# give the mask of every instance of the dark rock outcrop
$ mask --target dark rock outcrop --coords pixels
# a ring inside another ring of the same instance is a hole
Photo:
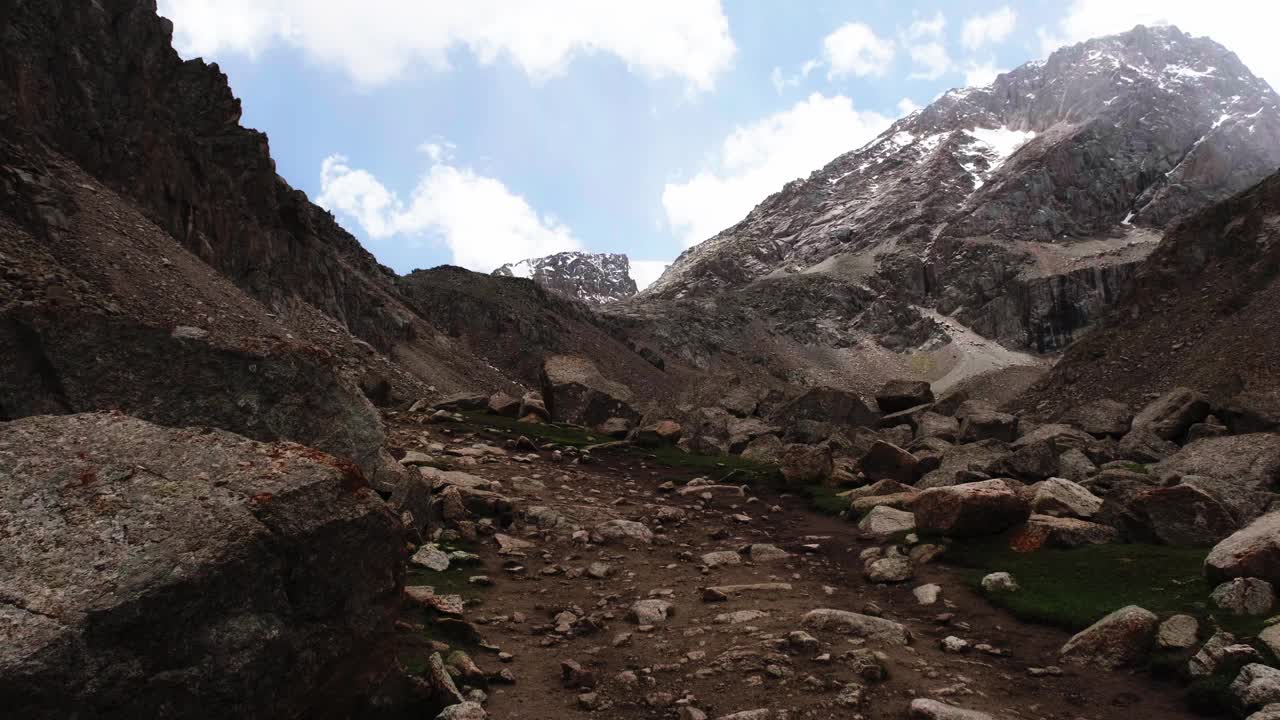
[[[117,414],[34,417],[0,424],[0,564],[0,624],[7,639],[0,651],[0,702],[11,715],[24,718],[127,717],[251,718],[342,715],[356,699],[389,631],[403,584],[403,545],[401,523],[366,486],[357,468],[323,453],[293,444],[260,444],[218,430],[168,429]]]
[[[592,361],[582,357],[555,355],[545,359],[542,372],[542,389],[552,420],[593,427],[613,418],[621,418],[635,422],[641,414],[632,407],[633,393],[628,387],[604,377]]]

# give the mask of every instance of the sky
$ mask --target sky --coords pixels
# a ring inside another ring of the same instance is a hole
[[[988,84],[998,73],[1039,58],[1062,45],[1147,24],[1173,23],[1193,35],[1208,35],[1236,52],[1255,73],[1280,87],[1280,51],[1273,48],[1280,3],[1239,0],[1073,0],[1069,2],[974,2],[686,0],[159,0],[160,13],[175,22],[174,45],[183,57],[218,62],[244,106],[243,124],[267,132],[279,174],[329,211],[383,263],[402,273],[449,263],[485,273],[504,263],[566,250],[628,253],[637,283],[645,287],[681,252],[738,221],[768,195],[875,137],[895,120],[955,87]]]

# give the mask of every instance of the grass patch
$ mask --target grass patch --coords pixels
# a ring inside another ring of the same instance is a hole
[[[804,494],[808,496],[812,508],[816,511],[826,515],[837,516],[849,510],[851,502],[847,496],[840,496],[841,489],[828,485],[810,485],[803,488]]]
[[[454,423],[452,427],[475,432],[485,432],[516,436],[523,435],[540,444],[556,444],[564,446],[583,447],[608,441],[609,438],[594,434],[579,426],[554,423],[531,423],[521,422],[517,419],[490,414],[484,411],[469,411],[461,413],[465,420],[461,423]]]
[[[1122,606],[1134,604],[1161,615],[1184,613],[1207,619],[1212,588],[1202,575],[1202,565],[1207,549],[1138,544],[1104,544],[1068,550],[1046,548],[1028,554],[1010,550],[1006,538],[956,543],[947,551],[947,562],[969,569],[965,579],[977,589],[986,572],[1009,571],[1021,586],[1020,592],[987,596],[992,603],[1005,608],[1023,620],[1056,626],[1077,632]],[[1214,617],[1223,628],[1241,635],[1254,635],[1262,628],[1263,618],[1241,618],[1219,613]]]
[[[622,450],[640,456],[654,464],[671,469],[684,470],[694,476],[704,476],[718,483],[745,484],[756,486],[769,484],[781,480],[780,471],[776,466],[751,461],[735,455],[709,455],[697,453],[686,453],[673,445],[649,448],[631,447]]]

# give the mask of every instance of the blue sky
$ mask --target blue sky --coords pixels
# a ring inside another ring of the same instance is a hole
[[[219,62],[244,105],[244,124],[267,132],[280,175],[326,207],[383,262],[401,273],[449,262],[485,272],[505,262],[567,249],[627,252],[643,286],[684,249],[736,221],[769,193],[871,139],[896,118],[953,87],[990,82],[996,73],[1043,56],[1059,45],[1145,23],[1171,22],[1224,43],[1274,85],[1280,77],[1280,59],[1271,48],[1275,12],[1268,3],[1086,0],[1064,3],[753,2],[746,0],[470,0],[160,0],[160,12],[175,21],[175,44],[183,55]],[[1258,21],[1241,24],[1234,3]]]

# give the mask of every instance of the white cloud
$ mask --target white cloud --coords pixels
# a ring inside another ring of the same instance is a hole
[[[657,280],[672,261],[636,260],[630,260],[631,276],[636,283],[638,290],[643,290]]]
[[[686,246],[692,246],[740,220],[759,202],[789,181],[808,174],[843,153],[859,147],[888,127],[892,119],[875,112],[856,110],[848,97],[839,95],[830,98],[816,92],[789,109],[766,117],[752,124],[736,128],[723,142],[713,167],[705,168],[686,181],[669,183],[665,186],[662,199],[668,223],[683,235]]]
[[[618,3],[593,0],[551,0],[512,2],[501,0],[470,0],[461,3],[409,0],[160,0],[159,11],[175,23],[175,44],[185,56],[235,54],[254,56],[278,44],[299,49],[312,61],[344,71],[363,86],[377,86],[400,76],[413,66],[441,70],[449,67],[449,52],[456,47],[467,47],[481,63],[490,64],[506,58],[537,80],[558,75],[576,56],[598,53],[616,56],[634,71],[653,78],[675,77],[686,82],[691,90],[711,90],[717,76],[728,68],[736,50],[719,0],[651,0],[641,3]]]
[[[426,235],[443,241],[451,250],[454,263],[484,273],[504,263],[582,247],[568,228],[548,215],[540,216],[523,197],[513,193],[500,180],[479,175],[470,169],[434,162],[405,202],[369,172],[351,167],[345,156],[333,155],[323,161],[321,171],[321,193],[315,202],[358,223],[371,240],[382,240],[395,236]]]
[[[798,72],[789,76],[785,75],[780,67],[775,66],[772,71],[770,77],[771,82],[777,92],[780,94],[787,88],[796,86],[814,71],[822,66],[822,62],[815,59],[810,59],[803,64]]]
[[[965,69],[965,87],[984,87],[991,84],[995,80],[997,76],[1006,71],[997,68],[993,60],[990,60],[980,63],[973,61],[968,64]]]
[[[828,76],[832,78],[850,75],[858,76],[883,75],[887,70],[894,56],[895,48],[892,40],[877,36],[871,28],[863,23],[851,22],[842,26],[825,37],[823,41],[824,59],[829,69]]]
[[[938,42],[930,42],[909,46],[908,51],[913,61],[919,69],[911,73],[910,78],[936,79],[949,71],[951,67],[951,60],[944,46]]]
[[[1207,35],[1236,53],[1253,72],[1269,82],[1273,88],[1280,87],[1280,53],[1275,50],[1275,28],[1280,25],[1280,3],[1245,0],[1219,0],[1215,2],[1184,0],[1127,0],[1121,3],[1110,0],[1073,0],[1056,28],[1039,32],[1041,42],[1048,45],[1046,52],[1064,44],[1081,41],[1092,37],[1126,31],[1138,24],[1152,25],[1173,24],[1192,35]]]
[[[908,97],[904,97],[898,101],[897,106],[899,113],[903,116],[909,115],[914,112],[921,109],[921,106],[916,103]]]
[[[1016,25],[1016,14],[1014,10],[1006,6],[989,14],[970,17],[964,22],[961,38],[963,46],[970,50],[975,50],[987,44],[996,44],[1001,42],[1012,33]]]
[[[905,34],[908,39],[917,39],[925,37],[936,38],[941,36],[946,23],[944,14],[939,10],[932,18],[925,20],[923,19],[914,21],[908,28]]]

